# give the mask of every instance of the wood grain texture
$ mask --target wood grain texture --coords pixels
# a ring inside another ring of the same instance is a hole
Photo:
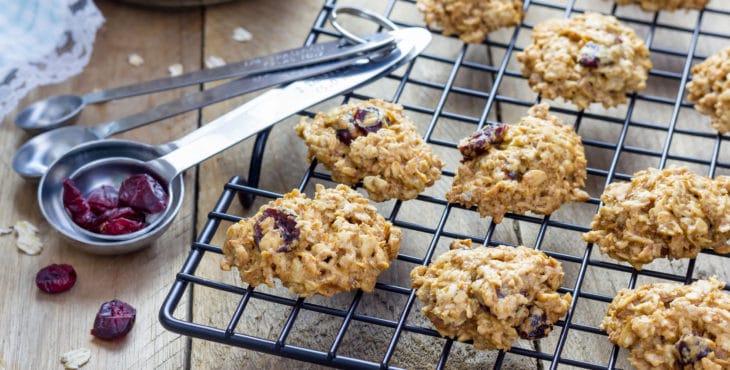
[[[3,254],[3,268],[0,272],[0,291],[4,292],[0,305],[0,355],[7,369],[52,369],[61,367],[59,358],[62,353],[80,347],[91,348],[92,356],[87,369],[136,369],[149,368],[178,369],[185,366],[187,338],[165,331],[157,320],[158,310],[187,252],[192,237],[193,209],[193,192],[188,192],[181,210],[168,232],[152,246],[136,253],[113,257],[100,257],[79,252],[61,240],[60,235],[52,230],[40,214],[36,199],[36,184],[20,179],[13,171],[10,163],[16,148],[29,138],[10,121],[15,114],[10,114],[0,126],[0,172],[3,178],[0,190],[0,225],[9,226],[22,219],[29,220],[40,228],[40,235],[44,242],[44,252],[38,256],[29,256],[16,251],[13,236],[0,237],[0,248]],[[97,35],[91,60],[83,73],[61,84],[35,89],[20,105],[54,94],[81,93],[166,76],[168,64],[181,63],[189,70],[200,68],[202,15],[200,10],[165,12],[104,1],[96,1],[107,21]],[[118,342],[107,342],[95,339],[89,333],[96,313],[101,303],[115,298],[123,300],[135,306],[138,313],[134,328],[126,338]],[[98,123],[140,111],[198,89],[192,87],[177,91],[157,94],[88,107],[81,116],[81,124]],[[50,263],[68,263],[74,266],[78,275],[78,283],[68,292],[57,295],[44,294],[35,287],[34,280],[37,270]],[[193,113],[121,135],[122,137],[155,144],[165,142],[195,128],[199,114]],[[145,58],[144,66],[133,67],[127,63],[127,55],[134,51]],[[194,190],[195,176],[187,176],[185,184],[188,189]]]

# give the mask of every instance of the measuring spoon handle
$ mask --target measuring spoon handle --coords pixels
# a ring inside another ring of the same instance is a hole
[[[392,36],[386,33],[371,35],[369,43],[350,45],[343,45],[342,41],[332,41],[289,50],[222,66],[183,74],[178,76],[163,78],[86,94],[82,97],[85,104],[90,104],[162,91],[207,82],[235,77],[253,76],[259,74],[289,69],[351,57],[383,47],[393,42]]]
[[[427,45],[431,38],[428,30],[417,28],[394,30],[403,37],[398,43],[398,47],[386,57],[361,65],[356,65],[272,90],[227,113],[192,133],[197,139],[181,139],[185,143],[160,158],[148,162],[148,166],[164,178],[171,179],[183,171],[255,134],[292,115],[317,103],[351,90],[385,74],[397,66],[413,58]]]
[[[103,138],[193,110],[241,95],[268,87],[310,77],[341,68],[356,62],[358,59],[344,59],[302,68],[240,78],[212,88],[187,95],[175,100],[157,106],[148,110],[90,128],[98,138]]]

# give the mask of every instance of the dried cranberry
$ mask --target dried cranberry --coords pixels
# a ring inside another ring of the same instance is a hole
[[[601,52],[603,48],[602,46],[591,41],[590,41],[581,48],[578,62],[583,66],[587,68],[595,68],[599,67],[600,63],[599,53]]]
[[[359,129],[363,130],[365,135],[378,131],[386,124],[388,120],[381,109],[373,106],[369,106],[357,109],[353,116],[354,122]]]
[[[88,204],[93,212],[97,214],[101,214],[108,210],[116,208],[118,203],[118,193],[117,189],[109,185],[103,185],[92,190],[87,199]]]
[[[299,237],[300,231],[296,227],[296,215],[273,208],[270,208],[263,211],[262,216],[258,219],[254,225],[254,240],[257,246],[263,236],[260,224],[267,218],[271,217],[274,218],[274,229],[278,229],[284,242],[284,246],[279,249],[278,252],[286,252],[290,251],[289,246],[291,242]]]
[[[76,187],[74,182],[70,179],[62,179],[63,191],[63,203],[65,208],[72,214],[83,213],[90,209],[89,205],[82,195],[79,189]]]
[[[532,312],[530,316],[517,328],[519,336],[524,339],[537,339],[546,337],[552,329],[552,324],[547,321],[547,316],[539,308],[536,312]]]
[[[139,230],[145,227],[147,225],[143,222],[122,217],[119,217],[106,221],[99,226],[99,233],[106,235],[119,235],[131,233]]]
[[[102,304],[96,316],[91,334],[98,338],[106,340],[113,340],[123,337],[130,331],[134,324],[136,316],[136,309],[130,305],[116,299]]]
[[[104,213],[97,217],[97,225],[100,225],[107,221],[118,218],[127,218],[127,219],[141,222],[145,222],[145,215],[141,213],[136,211],[130,207],[121,207],[119,208],[115,208],[105,211]]]
[[[504,172],[506,177],[511,180],[517,181],[521,181],[522,177],[522,174],[518,172],[512,171],[505,168],[506,169],[503,169]]]
[[[82,228],[89,230],[93,230],[96,223],[96,216],[92,211],[86,199],[82,195],[80,191],[70,179],[62,179],[63,191],[63,202],[64,206],[70,214],[73,221]]]
[[[688,334],[682,337],[675,345],[676,348],[680,356],[680,362],[684,365],[689,365],[700,360],[713,352],[708,339],[695,335]]]
[[[507,124],[502,123],[497,125],[489,125],[469,137],[464,139],[459,143],[458,148],[463,156],[462,163],[485,153],[494,145],[498,145],[504,141],[504,137],[508,128]]]
[[[129,206],[138,211],[148,214],[154,214],[162,211],[167,207],[168,195],[164,189],[157,180],[146,174],[138,174],[125,179],[122,183],[119,190],[119,200],[121,204]]]
[[[351,130],[348,128],[344,128],[346,129],[337,129],[336,132],[336,136],[338,140],[344,144],[349,146],[353,140],[357,138],[357,133],[353,134]]]
[[[51,264],[41,269],[36,275],[35,281],[38,288],[47,293],[54,294],[64,292],[72,288],[76,282],[77,276],[73,267],[67,264]]]

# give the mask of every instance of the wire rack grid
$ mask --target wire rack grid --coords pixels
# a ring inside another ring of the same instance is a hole
[[[697,259],[681,261],[657,261],[639,271],[601,256],[595,247],[580,240],[599,206],[599,196],[609,182],[631,179],[631,173],[649,167],[662,168],[672,163],[684,165],[708,176],[730,173],[727,139],[709,128],[708,119],[697,114],[683,96],[692,66],[722,46],[730,43],[730,35],[716,25],[730,20],[730,6],[715,1],[704,11],[645,13],[634,7],[619,7],[607,0],[524,0],[525,20],[519,27],[497,32],[481,45],[468,45],[434,31],[434,45],[410,64],[382,79],[390,96],[373,96],[367,87],[338,98],[336,103],[378,97],[400,102],[420,125],[425,139],[447,162],[442,181],[413,201],[380,203],[379,210],[395,225],[404,230],[404,245],[393,267],[382,275],[373,294],[342,294],[333,299],[294,297],[282,288],[254,288],[231,279],[199,272],[206,255],[219,258],[225,226],[242,218],[231,211],[237,194],[248,208],[243,213],[254,214],[253,196],[261,203],[280,196],[283,192],[258,185],[260,171],[270,170],[262,164],[268,132],[259,136],[252,154],[248,181],[236,176],[227,182],[161,309],[160,319],[165,328],[182,334],[321,365],[345,368],[484,368],[574,368],[603,369],[629,367],[625,351],[611,344],[599,326],[603,311],[619,289],[657,281],[688,282],[712,275],[728,280],[722,267],[726,257],[704,250]],[[573,106],[551,101],[551,110],[573,126],[582,137],[589,165],[587,189],[592,199],[582,204],[566,205],[549,216],[508,214],[502,224],[479,218],[475,210],[449,204],[443,198],[458,165],[458,139],[489,123],[513,122],[541,98],[527,89],[514,56],[529,43],[529,33],[535,23],[547,17],[565,17],[590,10],[611,14],[638,31],[650,49],[655,66],[650,73],[648,90],[629,95],[627,105],[607,110],[595,106],[579,112]],[[520,341],[509,351],[475,351],[469,345],[441,337],[421,313],[406,273],[415,266],[428,264],[432,258],[446,250],[449,240],[465,238],[487,245],[530,245],[561,261],[567,276],[560,292],[573,294],[570,310],[546,339],[534,342]],[[231,302],[229,315],[217,326],[198,318],[185,318],[179,307],[185,293],[198,289],[218,291]],[[374,6],[400,26],[423,26],[413,0],[385,0]],[[252,330],[246,318],[256,305],[281,314],[278,327],[263,335]],[[327,171],[314,163],[302,166],[297,188],[310,191],[315,183],[333,184]],[[311,44],[322,38],[338,37],[325,23],[336,1],[326,0],[305,42]],[[324,340],[305,339],[324,335]],[[313,116],[312,110],[300,114]]]

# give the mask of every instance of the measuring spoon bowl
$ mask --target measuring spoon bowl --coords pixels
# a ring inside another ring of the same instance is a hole
[[[19,113],[15,120],[17,126],[33,134],[34,134],[75,123],[86,104],[83,97],[75,95],[58,95],[45,98],[34,103],[28,106]]]
[[[128,172],[120,171],[124,166],[115,169],[115,173],[100,172],[95,166],[93,175],[86,170],[89,164],[113,158],[116,164],[123,157],[134,169],[134,164],[152,160],[164,155],[166,151],[163,146],[157,147],[126,140],[109,139],[83,144],[73,149],[56,162],[45,174],[39,185],[38,200],[42,212],[48,222],[56,228],[65,240],[75,247],[89,253],[104,255],[113,255],[133,252],[149,245],[165,232],[181,207],[184,196],[184,188],[182,174],[161,183],[168,193],[169,201],[167,208],[150,219],[150,225],[137,232],[118,236],[101,235],[84,230],[72,221],[61,201],[63,193],[62,180],[68,178],[73,179],[83,195],[94,187],[104,184],[118,187]]]
[[[39,179],[46,171],[49,165],[73,148],[83,143],[95,141],[104,138],[97,134],[95,130],[85,126],[68,126],[45,132],[32,138],[20,147],[13,158],[12,165],[16,173],[27,179]]]

